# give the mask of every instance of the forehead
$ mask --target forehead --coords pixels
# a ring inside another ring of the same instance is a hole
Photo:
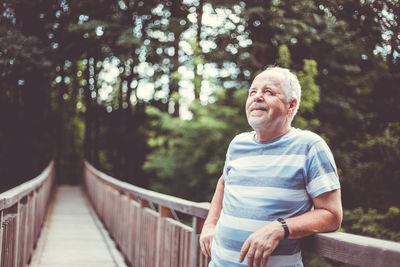
[[[252,87],[257,87],[267,85],[282,88],[282,83],[284,79],[284,75],[276,71],[272,70],[266,70],[256,76],[254,80],[253,79]]]

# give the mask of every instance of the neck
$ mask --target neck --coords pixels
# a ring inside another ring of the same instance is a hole
[[[288,125],[287,126],[279,129],[280,130],[261,129],[254,129],[256,133],[255,138],[257,141],[262,142],[266,142],[274,140],[288,133],[292,126]]]

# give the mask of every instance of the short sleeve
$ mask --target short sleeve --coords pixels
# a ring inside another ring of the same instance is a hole
[[[306,162],[306,188],[309,195],[314,198],[326,192],[332,191],[340,188],[339,178],[333,156],[329,148],[325,142],[321,138],[321,140],[313,144],[310,149],[307,155]]]
[[[230,154],[230,150],[232,143],[233,142],[231,142],[227,150],[226,156],[225,158],[225,162],[223,170],[223,174],[224,180],[226,180],[228,176],[229,172],[229,168],[228,165],[229,167]]]

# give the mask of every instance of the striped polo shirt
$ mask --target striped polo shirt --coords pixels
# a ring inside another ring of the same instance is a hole
[[[339,181],[334,160],[330,150],[322,138],[311,132],[292,128],[288,133],[274,140],[267,142],[259,142],[255,140],[255,132],[248,132],[237,135],[230,144],[227,152],[223,175],[225,183],[222,211],[217,224],[212,244],[212,257],[209,267],[247,266],[247,258],[240,264],[238,260],[241,248],[248,236],[268,223],[273,221],[280,217],[284,218],[296,216],[313,209],[312,199],[323,193],[340,188]],[[300,246],[300,240],[282,240],[270,257],[267,266],[302,266]]]

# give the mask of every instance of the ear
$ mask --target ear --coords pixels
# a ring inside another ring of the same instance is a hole
[[[288,110],[288,114],[292,114],[294,111],[297,105],[297,100],[295,97],[289,104]]]

